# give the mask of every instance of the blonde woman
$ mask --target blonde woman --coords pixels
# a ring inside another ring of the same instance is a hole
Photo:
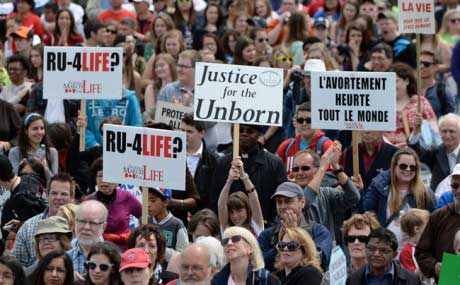
[[[337,62],[331,54],[330,52],[324,44],[320,42],[311,45],[308,51],[306,60],[311,59],[318,59],[322,60],[325,64],[327,72],[328,71],[337,71],[339,70],[339,66]]]
[[[67,222],[72,233],[75,233],[75,215],[77,207],[78,206],[72,203],[68,203],[59,207],[59,209],[56,215],[62,217],[67,220]]]
[[[282,284],[295,285],[305,284],[305,280],[308,280],[308,284],[313,285],[317,285],[321,284],[322,278],[319,255],[316,249],[316,247],[310,235],[301,228],[298,227],[294,228],[286,228],[277,245],[278,253],[277,261],[275,267],[279,270],[276,274],[281,280]]]
[[[224,248],[224,252],[228,263],[214,276],[211,283],[216,284],[265,284],[269,285],[276,284],[281,284],[278,278],[270,273],[270,272],[264,269],[265,266],[261,250],[255,236],[248,230],[244,228],[235,226],[227,228],[223,235],[222,244]]]
[[[456,10],[449,10],[444,14],[441,28],[438,34],[440,38],[447,42],[449,46],[453,48],[460,38],[460,12]]]

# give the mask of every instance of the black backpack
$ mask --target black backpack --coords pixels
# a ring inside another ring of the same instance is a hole
[[[41,184],[34,176],[29,175],[25,175],[21,177],[21,182],[15,190],[14,190],[10,199],[15,200],[15,204],[21,206],[14,210],[17,215],[19,220],[23,222],[32,217],[44,212],[47,207],[47,201],[39,196],[43,190]]]

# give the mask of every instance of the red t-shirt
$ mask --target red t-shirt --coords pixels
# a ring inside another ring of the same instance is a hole
[[[38,35],[41,39],[45,33],[45,29],[38,16],[32,13],[29,13],[29,16],[25,18],[21,18],[22,24],[27,27],[33,30],[34,34]],[[13,12],[8,15],[8,18],[11,18],[18,17],[18,14],[15,12]]]
[[[107,9],[105,10],[99,14],[98,19],[103,22],[110,21],[112,20],[118,22],[123,18],[129,17],[135,19],[136,19],[136,14],[124,9],[118,12],[116,12],[111,9]]]
[[[49,33],[48,33],[43,37],[43,41],[44,45],[51,46],[59,46],[59,38],[58,38],[53,35]],[[78,46],[84,43],[84,39],[82,35],[78,34],[76,34],[72,37],[68,37],[67,42],[67,46]]]

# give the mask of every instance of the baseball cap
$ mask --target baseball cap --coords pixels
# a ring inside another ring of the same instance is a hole
[[[20,26],[17,30],[10,34],[14,37],[14,36],[26,39],[32,38],[33,36],[33,35],[28,27],[24,26]]]
[[[313,27],[317,27],[322,26],[326,28],[328,27],[328,20],[326,18],[322,17],[319,17],[314,20],[314,22]]]
[[[4,155],[0,154],[0,181],[7,181],[11,180],[14,176],[16,174],[14,174],[12,165],[8,158]]]
[[[72,235],[72,231],[71,231],[67,221],[65,218],[58,216],[53,216],[46,219],[42,220],[38,222],[37,230],[34,236],[36,237],[37,236],[42,234],[55,233],[60,233]]]
[[[271,200],[272,199],[277,196],[282,196],[291,198],[300,197],[304,197],[304,192],[302,188],[298,185],[292,182],[284,182],[277,187],[276,192],[271,196]]]
[[[320,59],[308,59],[305,64],[303,70],[306,75],[310,75],[311,72],[317,71],[319,72],[326,71],[325,62]]]
[[[152,0],[133,0],[133,2],[138,3],[144,2],[148,4],[149,6],[152,5]]]
[[[128,268],[139,268],[143,269],[148,267],[151,263],[150,258],[146,252],[143,249],[139,248],[132,248],[123,253],[121,257],[121,260],[119,272],[120,272]]]
[[[165,200],[171,200],[172,196],[172,191],[170,189],[160,188],[151,187],[150,186],[149,191],[152,191],[158,194]]]
[[[386,11],[378,13],[377,18],[379,20],[384,19],[388,19],[394,21],[396,23],[398,22],[396,17],[394,13],[389,11]]]

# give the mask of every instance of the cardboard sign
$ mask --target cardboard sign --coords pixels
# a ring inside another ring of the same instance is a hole
[[[439,281],[439,285],[456,285],[460,284],[460,255],[457,255],[446,253],[443,254],[440,276]]]
[[[43,95],[45,99],[121,99],[122,95],[122,72],[123,48],[81,47],[50,47],[46,46],[44,50],[43,83]]]
[[[321,129],[356,130],[392,131],[396,130],[396,78],[395,73],[381,72],[312,72],[311,79],[311,108],[312,128]]]
[[[234,65],[206,63],[202,62],[196,64],[195,79],[194,110],[194,120],[227,122],[249,124],[282,126],[283,72],[281,69]]]
[[[177,131],[171,131],[147,128],[122,126],[118,125],[109,125],[104,125],[103,157],[104,161],[103,176],[104,181],[109,182],[126,184],[149,187],[166,188],[177,190],[185,190],[186,144],[185,133]]]
[[[407,33],[430,34],[435,34],[435,17],[434,13],[435,7],[433,0],[399,0],[398,3],[399,10],[398,19],[398,28],[401,33]]]
[[[179,130],[180,128],[182,118],[188,113],[193,113],[193,108],[179,104],[169,103],[171,102],[157,101],[156,107],[154,121],[158,123],[163,123],[167,124],[174,129]]]
[[[347,264],[345,255],[340,247],[341,246],[336,246],[332,251],[331,256],[331,260],[329,265],[330,283],[332,285],[344,285],[346,284],[347,276]]]

